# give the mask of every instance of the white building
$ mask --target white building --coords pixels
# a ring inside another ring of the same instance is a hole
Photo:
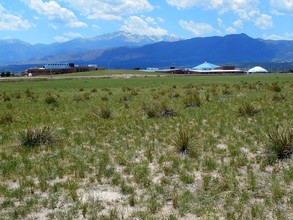
[[[259,66],[255,66],[257,67],[254,67],[248,70],[247,73],[267,73],[269,72],[265,69]]]

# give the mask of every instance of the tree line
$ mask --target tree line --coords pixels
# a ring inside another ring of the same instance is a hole
[[[1,75],[1,77],[10,77],[15,75],[13,73],[12,75],[10,71],[4,72],[2,70]]]

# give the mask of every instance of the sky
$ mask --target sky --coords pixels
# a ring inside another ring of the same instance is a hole
[[[39,43],[48,44],[56,42],[63,42],[77,38],[89,38],[104,34],[120,31],[124,31],[136,34],[149,35],[173,35],[184,38],[215,36],[223,36],[229,34],[233,34],[244,33],[254,38],[258,38],[278,40],[293,40],[293,0],[54,0],[0,0],[0,39],[19,39],[31,44],[35,44]]]

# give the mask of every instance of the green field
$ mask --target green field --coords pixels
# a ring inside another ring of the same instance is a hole
[[[59,79],[33,80],[29,79],[17,82],[0,82],[0,219],[260,219],[293,219],[293,74],[268,74],[264,75],[221,76],[149,76],[128,78],[72,79]],[[138,74],[133,72],[118,71],[110,73],[106,72],[100,75],[123,74]]]

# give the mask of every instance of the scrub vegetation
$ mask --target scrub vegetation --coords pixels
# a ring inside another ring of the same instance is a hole
[[[213,219],[293,219],[293,74],[270,74],[263,75],[192,77],[158,76],[134,78],[106,78],[95,79],[30,81],[16,82],[0,82],[0,219]]]

